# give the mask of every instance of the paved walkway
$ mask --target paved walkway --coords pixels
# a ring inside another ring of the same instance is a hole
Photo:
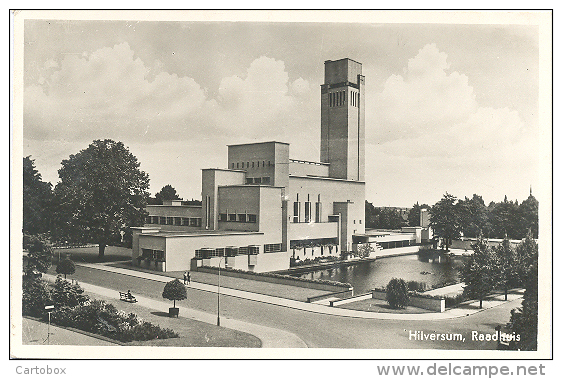
[[[331,307],[324,305],[304,302],[227,288],[221,287],[220,294],[239,298],[316,313],[339,316],[369,319],[396,320],[438,320],[451,319],[468,316],[478,312],[504,304],[504,295],[499,295],[486,299],[483,303],[483,308],[480,310],[478,301],[466,303],[456,308],[449,309],[441,313],[404,314],[390,313],[380,313],[354,310],[342,308]],[[164,283],[170,281],[169,277],[160,275],[97,264],[90,264],[82,263],[81,266],[142,278]],[[217,286],[194,282],[192,281],[188,287],[217,294]],[[148,304],[153,304],[160,309],[167,309],[169,304],[146,298]],[[522,297],[522,291],[508,294],[508,301],[512,301]],[[231,327],[237,330],[245,331],[256,336],[261,339],[254,329],[240,329]],[[101,290],[110,291],[113,295],[116,291],[98,287]],[[198,312],[190,309],[185,312]],[[253,328],[254,324],[247,324]],[[86,290],[86,285],[81,284]],[[165,304],[165,308],[160,308]]]
[[[249,323],[247,322],[221,317],[221,326],[227,328],[244,332],[254,335],[262,341],[262,348],[307,348],[306,343],[295,334],[277,329]],[[210,324],[216,324],[217,320],[217,315],[204,312],[184,307],[178,306],[181,316]],[[167,313],[171,303],[140,296],[134,294],[137,301],[136,305],[165,313]],[[83,282],[79,282],[80,286],[87,292],[113,298],[118,298],[120,294],[116,290],[89,284]],[[158,280],[164,282],[170,281],[169,277],[147,274],[147,279]],[[56,278],[55,275],[43,274],[44,279],[54,282]],[[115,270],[127,271],[127,275],[131,270],[119,269],[107,266],[101,266],[115,272],[119,272]],[[81,265],[96,268],[101,267],[95,264],[79,264]],[[145,273],[135,271],[134,273],[142,275],[131,275],[143,278]],[[221,294],[227,289],[221,288]],[[191,287],[196,288],[192,283]],[[158,279],[153,279],[154,275]],[[203,287],[208,285],[201,284]]]
[[[49,326],[47,323],[24,317],[22,319],[22,345],[65,345],[74,346],[78,345],[87,346],[118,346],[118,344],[107,341],[103,339],[93,337],[86,334],[59,327],[52,325]],[[50,331],[48,344],[47,341],[48,329]]]

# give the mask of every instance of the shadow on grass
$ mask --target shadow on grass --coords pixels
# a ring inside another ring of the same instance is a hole
[[[153,312],[149,312],[152,314],[156,316],[169,318],[170,317],[168,312],[154,311]]]

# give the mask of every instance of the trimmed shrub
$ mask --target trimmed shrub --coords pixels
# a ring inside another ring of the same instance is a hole
[[[45,312],[44,305],[50,304],[52,300],[47,283],[43,279],[27,276],[23,278],[22,289],[23,289],[22,296],[22,314],[37,317],[41,317]]]
[[[183,300],[187,298],[187,292],[185,287],[183,283],[182,283],[176,278],[165,285],[162,295],[163,298],[174,301],[174,309],[175,307],[175,300],[179,301]]]
[[[73,261],[68,258],[65,258],[57,264],[56,271],[57,274],[61,274],[64,275],[65,280],[66,279],[66,275],[71,275],[75,273],[75,265]]]
[[[408,288],[406,282],[402,279],[393,278],[389,282],[386,288],[386,299],[390,306],[395,309],[400,308],[404,308],[407,306],[409,299],[408,292]]]

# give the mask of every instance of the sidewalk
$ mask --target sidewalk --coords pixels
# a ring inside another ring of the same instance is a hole
[[[479,310],[479,302],[476,301],[462,305],[456,308],[449,309],[441,313],[404,314],[388,313],[379,313],[353,310],[297,301],[288,299],[227,288],[221,286],[220,291],[221,295],[225,295],[300,310],[315,313],[338,316],[368,319],[393,320],[401,320],[405,321],[414,320],[438,320],[451,319],[468,316],[481,311],[507,303],[503,299],[503,295],[498,295],[494,297],[487,299],[483,302],[483,308]],[[169,277],[161,275],[96,264],[87,264],[83,263],[78,265],[91,268],[165,283],[171,280]],[[217,286],[195,282],[192,281],[188,287],[217,294]],[[508,294],[508,302],[518,299],[522,296],[522,292]],[[254,329],[249,329],[248,333],[253,334],[260,338],[256,333]],[[164,303],[149,299],[146,299],[150,302],[160,303],[159,307],[161,307]],[[114,294],[115,290],[104,289]],[[248,331],[245,329],[231,328],[243,331]],[[190,309],[185,312],[198,312]],[[165,308],[157,308],[158,309],[167,309],[167,303]],[[85,289],[85,284],[80,283]],[[240,321],[228,320],[238,322]]]
[[[227,328],[247,333],[255,336],[261,340],[263,348],[306,348],[307,346],[303,340],[291,333],[272,328],[237,320],[221,317],[221,326]],[[181,316],[210,324],[216,324],[217,320],[217,315],[204,312],[184,307],[178,306]],[[169,303],[141,296],[134,295],[138,302],[134,305],[147,308],[164,313],[168,313]],[[80,282],[79,284],[85,291],[110,298],[118,298],[118,291],[111,289]],[[47,274],[43,274],[43,279],[54,282],[57,277]],[[159,276],[161,282],[167,282],[171,278]],[[223,288],[221,288],[221,294],[223,294]],[[150,280],[157,280],[151,277]]]
[[[93,337],[86,334],[55,326],[51,324],[49,328],[47,323],[24,317],[22,319],[22,345],[46,345],[91,346],[117,346],[119,345],[100,338]],[[49,337],[49,343],[47,343],[47,338],[48,330],[50,330]]]

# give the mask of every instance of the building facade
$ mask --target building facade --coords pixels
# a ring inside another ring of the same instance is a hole
[[[144,227],[133,228],[133,264],[162,271],[178,271],[200,266],[218,266],[259,272],[289,269],[290,259],[299,260],[337,254],[354,249],[354,236],[365,234],[365,126],[364,91],[365,79],[362,74],[361,64],[348,58],[335,61],[325,61],[325,82],[321,87],[321,156],[319,162],[290,159],[288,143],[273,141],[228,146],[227,168],[223,169],[202,169],[202,206],[187,206],[178,201],[167,202],[162,206],[147,206],[148,216]]]

